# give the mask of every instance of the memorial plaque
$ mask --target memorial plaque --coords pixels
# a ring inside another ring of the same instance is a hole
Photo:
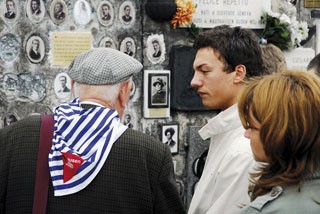
[[[304,3],[304,7],[307,8],[320,8],[320,0],[305,0]]]
[[[178,110],[190,111],[195,110],[199,111],[200,110],[208,110],[202,104],[201,98],[198,94],[196,89],[192,88],[190,84],[194,74],[193,66],[193,62],[195,57],[195,52],[193,48],[189,46],[184,46],[178,45],[172,47],[170,54],[171,78],[171,109]]]

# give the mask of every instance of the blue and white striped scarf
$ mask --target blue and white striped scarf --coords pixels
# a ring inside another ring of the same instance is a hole
[[[118,114],[115,110],[109,109],[102,107],[96,107],[88,109],[83,109],[80,104],[80,100],[76,97],[70,104],[64,103],[57,107],[54,111],[54,130],[53,143],[49,155],[49,168],[55,196],[62,196],[75,193],[85,188],[95,177],[103,166],[106,160],[114,142],[120,137],[127,127],[121,124]]]

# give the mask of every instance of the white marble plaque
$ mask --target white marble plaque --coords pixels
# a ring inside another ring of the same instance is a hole
[[[264,28],[264,24],[260,23],[260,18],[263,12],[271,9],[271,0],[192,0],[196,5],[196,11],[193,17],[193,22],[197,27],[204,28],[211,28],[215,26],[220,25],[226,24],[232,26],[240,26],[245,28],[260,29]]]

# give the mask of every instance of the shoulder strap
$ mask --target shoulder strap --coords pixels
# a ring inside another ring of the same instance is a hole
[[[46,214],[46,208],[48,195],[49,177],[49,173],[48,156],[52,143],[53,134],[54,128],[54,122],[53,115],[41,115],[41,124],[40,133],[39,146],[37,166],[35,188],[33,206],[33,214]]]

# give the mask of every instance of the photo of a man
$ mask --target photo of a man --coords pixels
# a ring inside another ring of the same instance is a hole
[[[124,6],[124,12],[123,10],[124,15],[122,16],[122,20],[125,22],[131,22],[132,20],[132,16],[130,15],[131,11],[131,7],[129,5],[125,5],[127,6]]]
[[[126,45],[124,53],[130,55],[128,56],[133,56],[134,54],[132,50],[133,46],[132,48],[133,44],[132,41],[128,41],[125,43]]]
[[[110,10],[110,6],[107,4],[102,4],[101,9],[102,14],[101,18],[103,21],[107,21],[111,20]]]
[[[17,119],[15,115],[11,114],[7,114],[4,118],[3,120],[4,124],[4,127],[8,126],[17,121]]]
[[[158,40],[153,40],[152,43],[154,50],[154,52],[152,56],[155,58],[159,58],[161,56],[161,52],[160,45]]]
[[[64,20],[66,16],[65,12],[63,11],[64,7],[62,3],[60,2],[56,2],[54,6],[54,18],[57,20]]]
[[[6,7],[7,11],[4,15],[5,18],[8,19],[14,19],[16,17],[15,8],[15,4],[14,0],[6,0]]]
[[[123,122],[124,125],[128,126],[128,128],[133,128],[133,125],[131,119],[131,115],[129,114],[125,114]]]
[[[61,85],[60,86],[60,90],[59,88],[58,93],[63,93],[70,92],[70,90],[67,85],[67,77],[62,75],[62,76],[59,77],[59,80]]]
[[[32,60],[39,60],[41,57],[40,48],[39,50],[40,44],[40,40],[35,38],[35,39],[32,40],[32,43],[31,48],[29,52],[29,55]]]

